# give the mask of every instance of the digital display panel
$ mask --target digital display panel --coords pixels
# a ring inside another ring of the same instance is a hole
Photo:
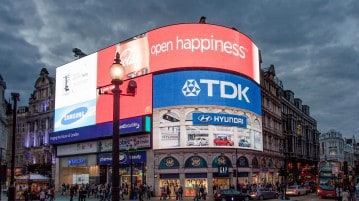
[[[151,72],[155,72],[177,68],[200,67],[222,69],[226,71],[232,71],[246,76],[260,84],[259,63],[259,50],[249,37],[235,30],[217,25],[205,24],[177,24],[156,29],[147,33],[150,55],[150,62]]]
[[[153,107],[157,108],[180,105],[206,105],[208,104],[222,106],[227,106],[244,109],[255,113],[261,116],[261,96],[260,87],[254,82],[246,78],[234,74],[212,71],[206,71],[194,70],[192,71],[181,71],[161,74],[154,77],[153,86],[154,84],[153,94],[154,98]]]
[[[153,149],[190,148],[236,148],[249,149],[263,151],[261,100],[260,87],[253,81],[238,75],[214,71],[196,70],[189,70],[185,71],[179,71],[155,75],[153,81],[153,104],[154,108],[153,115]]]
[[[54,131],[58,131],[91,125],[95,124],[96,108],[96,90],[97,68],[97,53],[94,53],[83,58],[72,62],[56,69],[56,81],[55,104],[55,116]]]

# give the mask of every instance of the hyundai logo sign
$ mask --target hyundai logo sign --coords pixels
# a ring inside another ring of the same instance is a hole
[[[204,114],[200,115],[197,117],[198,121],[205,123],[207,123],[211,121],[212,121],[212,117],[209,115]]]
[[[229,114],[213,113],[193,113],[192,116],[193,125],[222,125],[229,126],[246,127],[247,123],[247,116]]]

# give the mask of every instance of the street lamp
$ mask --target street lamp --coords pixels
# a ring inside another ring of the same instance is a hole
[[[17,121],[16,123],[17,115],[17,103],[19,100],[20,94],[18,93],[11,93],[11,96],[14,103],[13,110],[13,125],[12,134],[11,159],[11,170],[10,185],[8,191],[8,200],[11,201],[15,201],[15,188],[14,183],[15,165],[15,141],[16,127]]]
[[[117,53],[113,63],[110,68],[110,74],[112,81],[111,81],[114,86],[113,91],[112,89],[113,95],[113,125],[112,148],[112,201],[119,201],[119,134],[120,136],[119,129],[119,99],[121,91],[118,87],[122,84],[125,77],[125,68],[121,65],[120,56],[118,52]]]

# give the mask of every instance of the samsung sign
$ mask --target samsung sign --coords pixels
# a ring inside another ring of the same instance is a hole
[[[192,115],[193,125],[224,125],[229,126],[246,127],[247,125],[247,119],[245,116],[237,115],[226,114],[214,113],[193,113]]]
[[[87,163],[85,162],[87,162],[85,158],[80,158],[78,159],[72,159],[68,160],[68,165],[70,166],[79,165],[83,165]]]
[[[204,71],[195,70],[189,71],[174,72],[157,75],[154,78],[154,88],[153,86],[154,94],[154,108],[158,108],[165,107],[183,105],[211,105],[226,106],[244,109],[255,113],[261,116],[261,98],[260,87],[254,82],[249,79],[234,74],[211,71]],[[173,82],[168,82],[169,79]]]

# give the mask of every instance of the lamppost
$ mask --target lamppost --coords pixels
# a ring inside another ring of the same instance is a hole
[[[120,56],[118,52],[117,53],[113,63],[110,68],[110,74],[112,81],[111,81],[114,86],[113,91],[112,89],[113,95],[113,125],[112,148],[112,201],[119,201],[119,134],[120,136],[119,129],[119,99],[121,91],[119,87],[123,82],[125,75],[125,71],[124,67],[120,64]]]
[[[19,100],[20,94],[18,93],[11,93],[11,96],[14,104],[13,109],[13,124],[12,135],[11,158],[11,168],[10,185],[8,191],[8,200],[11,201],[15,201],[15,188],[14,183],[15,165],[15,141],[16,127],[17,121],[16,123],[17,115],[17,103]]]
[[[125,78],[125,68],[121,65],[120,54],[117,52],[113,63],[110,68],[110,72],[111,82],[114,86],[112,90],[113,100],[113,125],[112,148],[112,201],[118,201],[119,199],[119,158],[119,148],[120,128],[119,124],[120,116],[119,118],[120,112],[120,95],[130,96],[134,96],[136,92],[137,84],[133,79],[129,81],[127,89],[127,93],[121,94],[120,86]],[[110,94],[106,91],[102,91],[101,87],[99,87],[99,94]]]

